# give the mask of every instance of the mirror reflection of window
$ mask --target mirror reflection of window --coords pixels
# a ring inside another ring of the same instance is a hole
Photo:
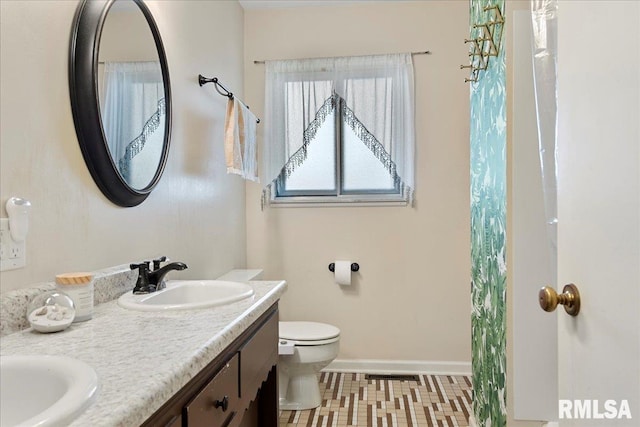
[[[106,62],[104,66],[104,104],[101,112],[106,139],[113,159],[124,179],[134,188],[144,188],[153,176],[157,168],[157,160],[161,155],[164,132],[165,111],[162,75],[159,62]]]
[[[143,189],[151,183],[156,172],[162,155],[165,130],[165,112],[163,78],[154,39],[144,15],[137,5],[131,0],[117,0],[110,9],[104,24],[100,43],[98,73],[98,90],[103,128],[108,147],[114,164],[122,177],[132,188]]]

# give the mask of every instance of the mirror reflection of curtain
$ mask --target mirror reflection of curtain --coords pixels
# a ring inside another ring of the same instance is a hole
[[[131,187],[140,189],[147,186],[155,174],[161,154],[164,140],[165,104],[162,74],[159,62],[106,62],[104,66],[104,78],[102,114],[103,127],[111,155],[122,176]]]

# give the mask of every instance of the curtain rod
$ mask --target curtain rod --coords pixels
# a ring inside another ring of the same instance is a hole
[[[411,52],[411,55],[420,55],[427,54],[427,55],[431,54],[431,51],[427,51],[429,50],[425,51]],[[253,63],[256,64],[265,64],[265,60],[254,60]],[[313,59],[311,58],[304,58],[307,59]]]

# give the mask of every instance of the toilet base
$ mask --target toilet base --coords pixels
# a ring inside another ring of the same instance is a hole
[[[319,407],[322,401],[317,376],[314,374],[303,374],[294,376],[288,378],[288,385],[286,385],[286,397],[280,397],[279,402],[280,410],[306,410]],[[287,380],[281,377],[280,380]]]

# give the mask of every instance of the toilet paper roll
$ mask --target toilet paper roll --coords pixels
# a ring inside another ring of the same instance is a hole
[[[342,286],[351,286],[351,267],[352,261],[335,261],[335,268],[334,272],[335,276],[335,283]]]

